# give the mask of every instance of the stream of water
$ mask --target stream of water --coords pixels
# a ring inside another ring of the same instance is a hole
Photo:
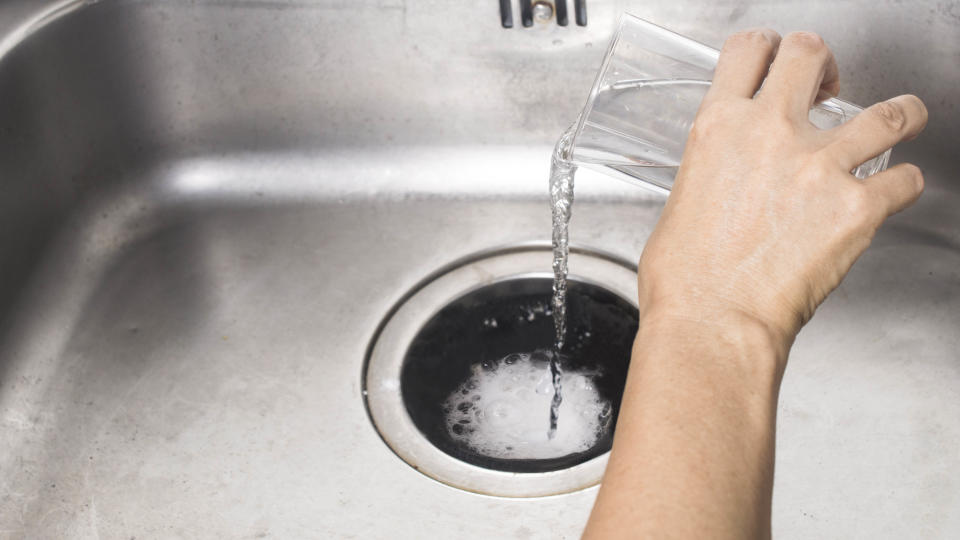
[[[553,257],[552,267],[554,275],[552,305],[555,333],[555,341],[550,361],[550,365],[554,394],[551,402],[549,431],[548,436],[552,439],[556,432],[559,418],[559,412],[562,401],[562,371],[560,360],[566,334],[566,302],[569,246],[568,237],[568,229],[574,197],[574,178],[577,167],[568,158],[575,126],[571,126],[560,138],[552,154],[549,184],[552,214],[552,235]]]

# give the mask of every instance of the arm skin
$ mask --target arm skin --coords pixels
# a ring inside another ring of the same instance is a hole
[[[926,124],[927,112],[919,98],[907,95],[874,105],[849,122],[830,131],[817,130],[806,118],[813,102],[837,93],[837,66],[829,50],[815,33],[792,33],[783,38],[768,29],[736,33],[724,44],[712,84],[695,121],[674,188],[641,257],[638,276],[641,317],[611,456],[584,538],[591,539],[626,538],[769,538],[773,479],[775,419],[779,386],[794,337],[869,244],[877,228],[890,215],[912,204],[923,190],[922,174],[914,165],[902,164],[862,181],[849,174],[854,167],[903,140],[916,136]]]

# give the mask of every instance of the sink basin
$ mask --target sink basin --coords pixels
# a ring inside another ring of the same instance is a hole
[[[797,341],[781,393],[773,524],[779,538],[957,538],[960,531],[960,218],[955,147],[960,127],[954,92],[960,82],[958,13],[941,2],[762,3],[590,2],[590,25],[501,29],[496,4],[401,0],[73,1],[10,0],[0,6],[0,471],[0,538],[572,538],[579,535],[597,491],[595,486],[552,497],[516,498],[480,495],[443,484],[410,467],[381,440],[364,407],[362,373],[367,349],[389,309],[425,276],[454,261],[487,250],[549,240],[546,176],[552,142],[577,114],[618,13],[625,9],[716,46],[730,30],[758,25],[817,30],[832,44],[844,73],[843,97],[863,105],[910,90],[930,104],[931,126],[921,138],[893,151],[893,162],[909,159],[926,169],[928,192],[915,207],[891,220]],[[636,261],[665,200],[632,186],[584,172],[579,181],[571,243]]]

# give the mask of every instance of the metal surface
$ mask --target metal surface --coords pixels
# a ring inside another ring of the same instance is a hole
[[[482,249],[549,238],[546,175],[551,144],[580,110],[617,13],[625,9],[711,45],[734,29],[759,25],[819,31],[833,47],[841,64],[842,97],[863,105],[910,90],[930,104],[931,123],[925,135],[893,152],[893,162],[909,157],[925,169],[929,189],[917,206],[892,220],[797,341],[781,394],[773,531],[778,537],[955,538],[960,534],[960,217],[955,150],[960,130],[956,99],[960,76],[957,3],[936,1],[615,2],[591,1],[589,27],[541,25],[524,32],[501,29],[494,3],[386,0],[105,1],[93,3],[10,0],[0,5],[0,508],[0,538],[298,537],[371,538],[573,538],[583,528],[596,488],[555,497],[521,500],[474,495],[435,482],[404,464],[377,436],[363,407],[359,384],[365,347],[388,308],[423,277],[445,264]],[[584,173],[571,227],[572,242],[635,259],[663,204],[634,188]]]

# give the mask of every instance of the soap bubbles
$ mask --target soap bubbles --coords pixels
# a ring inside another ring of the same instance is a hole
[[[448,396],[443,406],[447,430],[451,437],[477,452],[488,457],[506,459],[550,459],[590,450],[610,427],[612,406],[600,396],[594,382],[595,372],[566,370],[562,377],[564,396],[560,409],[558,429],[553,439],[548,438],[550,408],[553,391],[547,355],[541,352],[512,354],[498,360],[472,365],[470,377]]]

